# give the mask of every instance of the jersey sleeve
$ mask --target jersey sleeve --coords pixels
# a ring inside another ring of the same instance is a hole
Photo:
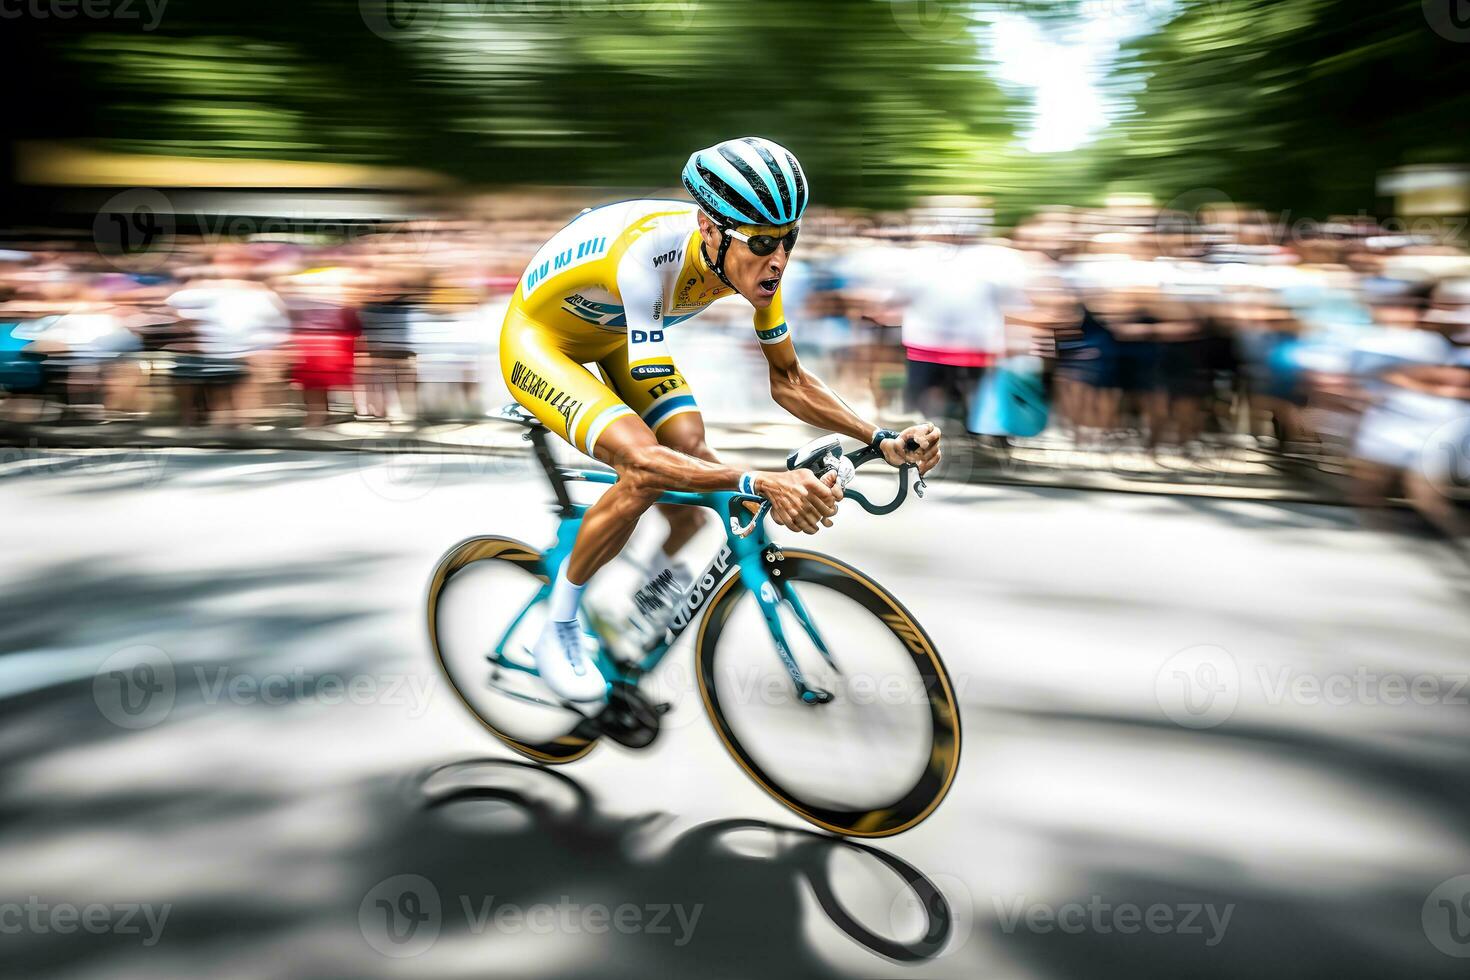
[[[779,286],[769,306],[764,309],[756,309],[754,317],[754,326],[757,338],[762,345],[772,346],[790,342],[790,329],[784,314],[781,290]]]
[[[652,265],[642,249],[635,246],[624,255],[617,272],[617,287],[626,318],[628,343],[627,348],[630,377],[637,381],[654,380],[674,375],[675,368],[664,338],[663,277]]]

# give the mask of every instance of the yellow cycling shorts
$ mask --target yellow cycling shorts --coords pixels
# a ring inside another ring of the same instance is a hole
[[[513,397],[549,428],[591,457],[598,438],[608,425],[626,415],[638,415],[654,433],[674,415],[699,411],[687,383],[679,372],[652,380],[633,379],[629,371],[626,336],[594,327],[574,335],[548,327],[531,319],[513,303],[507,312],[500,338],[501,371]],[[589,363],[597,365],[599,377],[586,368]]]

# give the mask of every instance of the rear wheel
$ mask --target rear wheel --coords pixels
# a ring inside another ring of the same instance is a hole
[[[596,724],[571,709],[541,702],[552,698],[536,676],[524,669],[532,663],[526,648],[538,634],[542,625],[548,580],[541,552],[517,540],[500,537],[476,537],[460,543],[442,558],[431,579],[427,599],[427,622],[430,644],[447,680],[463,703],[488,731],[518,752],[543,763],[562,764],[581,758],[595,746],[598,735]]]
[[[885,837],[910,829],[933,812],[948,791],[958,767],[960,740],[958,709],[950,679],[928,635],[896,598],[857,570],[830,556],[792,549],[767,566],[783,598],[780,617],[789,648],[809,684],[833,695],[826,703],[808,704],[800,698],[775,650],[756,598],[733,575],[713,598],[696,640],[697,674],[706,709],[727,750],[758,785],[803,818],[831,832],[858,837]],[[804,625],[799,610],[804,610],[827,654]]]

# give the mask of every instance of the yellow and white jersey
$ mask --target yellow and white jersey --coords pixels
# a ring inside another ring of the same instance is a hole
[[[625,336],[631,374],[635,379],[662,377],[674,372],[664,339],[664,330],[699,313],[719,298],[733,294],[703,260],[697,228],[697,210],[694,204],[672,200],[646,199],[615,203],[583,212],[541,247],[522,276],[511,305],[532,321],[571,340]],[[779,344],[788,338],[779,288],[769,307],[754,313],[756,335],[762,344]]]
[[[536,253],[513,294],[500,335],[501,370],[512,395],[546,425],[588,455],[595,456],[598,438],[609,426],[627,416],[638,416],[654,433],[676,416],[699,411],[689,386],[674,364],[665,341],[666,329],[698,314],[718,298],[734,294],[707,265],[700,246],[695,205],[674,200],[634,200],[585,211],[562,229]],[[791,344],[778,287],[770,305],[753,316],[757,339],[765,345]]]

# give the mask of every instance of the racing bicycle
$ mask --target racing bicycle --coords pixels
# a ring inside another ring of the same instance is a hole
[[[544,550],[505,536],[475,536],[449,549],[433,571],[426,600],[430,647],[452,688],[481,725],[512,749],[543,764],[566,764],[583,758],[604,738],[638,750],[653,744],[670,705],[649,693],[652,676],[681,635],[693,627],[694,678],[706,713],[726,751],[758,786],[808,822],[839,835],[875,838],[906,832],[934,812],[956,778],[961,740],[959,713],[950,677],[929,635],[906,607],[868,575],[835,557],[772,542],[765,527],[770,501],[739,492],[663,492],[657,502],[710,509],[720,516],[725,542],[676,602],[670,622],[630,654],[595,625],[584,625],[584,641],[610,686],[607,703],[594,713],[558,700],[540,681],[528,650],[543,623],[551,582],[570,552],[588,505],[572,501],[570,485],[615,483],[615,472],[562,466],[550,454],[548,429],[517,404],[502,409],[497,417],[520,426],[550,484],[559,521],[554,542]],[[882,456],[870,446],[843,454],[837,437],[828,435],[789,455],[786,465],[849,479],[857,468]],[[906,500],[912,465],[899,467],[897,495],[880,505],[852,486],[844,494],[874,516],[890,514]],[[922,497],[922,477],[912,489]]]

